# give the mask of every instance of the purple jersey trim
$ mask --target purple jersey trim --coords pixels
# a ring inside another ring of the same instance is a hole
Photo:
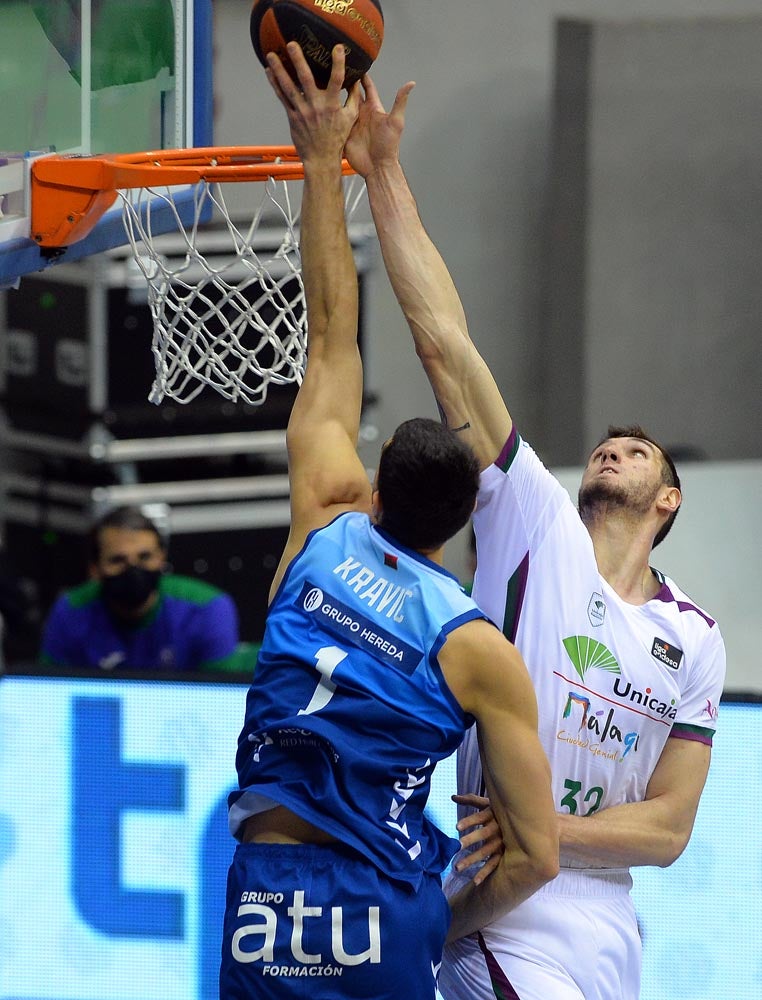
[[[514,459],[521,441],[520,437],[514,425],[508,438],[494,464],[500,468],[503,472],[507,472],[511,465]]]
[[[709,729],[702,727],[676,723],[672,728],[670,734],[670,738],[680,739],[698,742],[711,747],[713,742],[714,730]]]
[[[661,587],[659,591],[653,599],[661,601],[665,603],[675,603],[680,612],[695,612],[707,622],[710,629],[717,623],[698,607],[690,602],[677,600],[662,576],[659,572],[658,577],[661,582]]]
[[[519,996],[508,979],[505,972],[487,946],[480,931],[478,937],[478,942],[485,959],[494,993],[497,1000],[520,1000]]]
[[[521,615],[529,572],[530,558],[528,551],[508,581],[507,586],[505,612],[502,627],[503,634],[514,644]]]

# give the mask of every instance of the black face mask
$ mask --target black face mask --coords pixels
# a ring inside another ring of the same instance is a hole
[[[136,566],[129,566],[117,575],[106,576],[101,579],[102,596],[107,604],[131,610],[139,609],[156,590],[162,570],[151,570]]]

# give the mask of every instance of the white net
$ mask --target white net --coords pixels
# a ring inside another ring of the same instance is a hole
[[[265,401],[270,385],[301,384],[306,358],[307,328],[298,234],[300,182],[269,179],[245,186],[259,194],[259,204],[253,219],[244,225],[234,222],[225,199],[225,183],[202,181],[178,199],[178,187],[148,187],[119,192],[126,233],[136,261],[148,284],[148,299],[154,327],[152,346],[157,373],[148,400],[158,404],[166,397],[187,404],[208,386],[231,401],[259,405]],[[346,213],[349,220],[364,193],[364,183],[356,176],[344,180]],[[203,243],[210,213],[218,220],[213,251]],[[172,252],[168,253],[167,216],[173,221]]]

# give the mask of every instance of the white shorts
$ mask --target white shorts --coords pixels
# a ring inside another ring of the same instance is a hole
[[[630,896],[631,878],[627,871],[577,871],[562,868],[559,876],[514,910],[483,929],[480,934],[461,939],[446,947],[437,988],[445,1000],[552,1000],[635,1000],[639,997],[641,965],[641,941],[634,907]],[[450,895],[466,881],[461,875],[450,875],[444,889]]]

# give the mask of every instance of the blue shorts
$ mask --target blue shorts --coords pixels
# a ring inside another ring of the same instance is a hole
[[[438,876],[426,875],[417,891],[405,883],[390,880],[359,855],[340,845],[241,844],[237,848],[229,871],[223,935],[219,1000],[334,1000],[338,997],[374,1000],[434,1000],[437,974],[451,914]]]

